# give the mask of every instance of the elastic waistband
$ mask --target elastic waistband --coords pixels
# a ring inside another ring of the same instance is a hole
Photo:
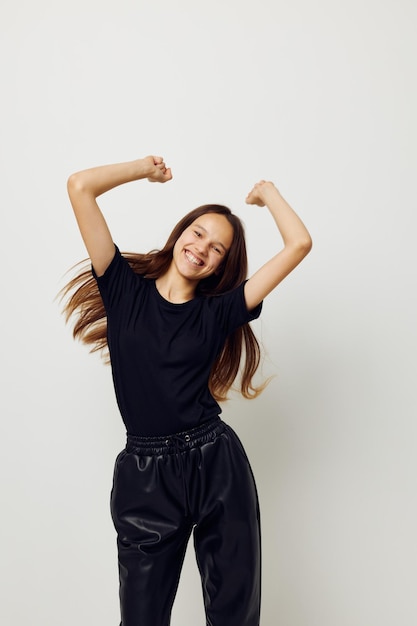
[[[206,443],[212,440],[219,434],[225,430],[226,426],[224,422],[217,416],[215,419],[189,430],[164,436],[152,437],[144,437],[127,434],[127,439],[126,448],[128,452],[135,452],[143,454],[158,454],[177,453]]]

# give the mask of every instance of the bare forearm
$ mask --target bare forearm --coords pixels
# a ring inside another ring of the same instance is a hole
[[[77,192],[86,193],[94,197],[97,197],[106,192],[120,185],[137,180],[149,177],[152,172],[148,159],[138,159],[133,161],[95,167],[78,172],[70,176],[68,183],[68,187],[69,191],[75,193]]]

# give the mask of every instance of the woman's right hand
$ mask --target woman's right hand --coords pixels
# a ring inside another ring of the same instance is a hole
[[[172,179],[172,175],[171,168],[167,168],[162,156],[147,156],[144,160],[149,168],[150,173],[146,176],[150,182],[157,182],[164,183]]]

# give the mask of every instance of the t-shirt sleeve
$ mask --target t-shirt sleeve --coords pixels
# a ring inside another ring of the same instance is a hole
[[[98,276],[92,266],[92,273],[97,282],[98,286],[106,311],[109,311],[116,308],[121,301],[123,297],[131,293],[137,287],[140,277],[133,271],[128,262],[121,254],[119,249],[115,244],[115,253],[113,258],[103,275]]]
[[[244,291],[245,281],[235,289],[228,293],[217,296],[213,296],[211,300],[211,304],[222,328],[228,334],[244,324],[257,319],[260,315],[263,303],[258,304],[254,309],[248,311],[244,296]]]

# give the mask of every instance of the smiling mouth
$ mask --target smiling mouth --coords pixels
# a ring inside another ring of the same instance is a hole
[[[202,266],[204,265],[204,261],[203,261],[194,255],[188,250],[185,250],[185,255],[188,261],[192,264],[196,266]]]

